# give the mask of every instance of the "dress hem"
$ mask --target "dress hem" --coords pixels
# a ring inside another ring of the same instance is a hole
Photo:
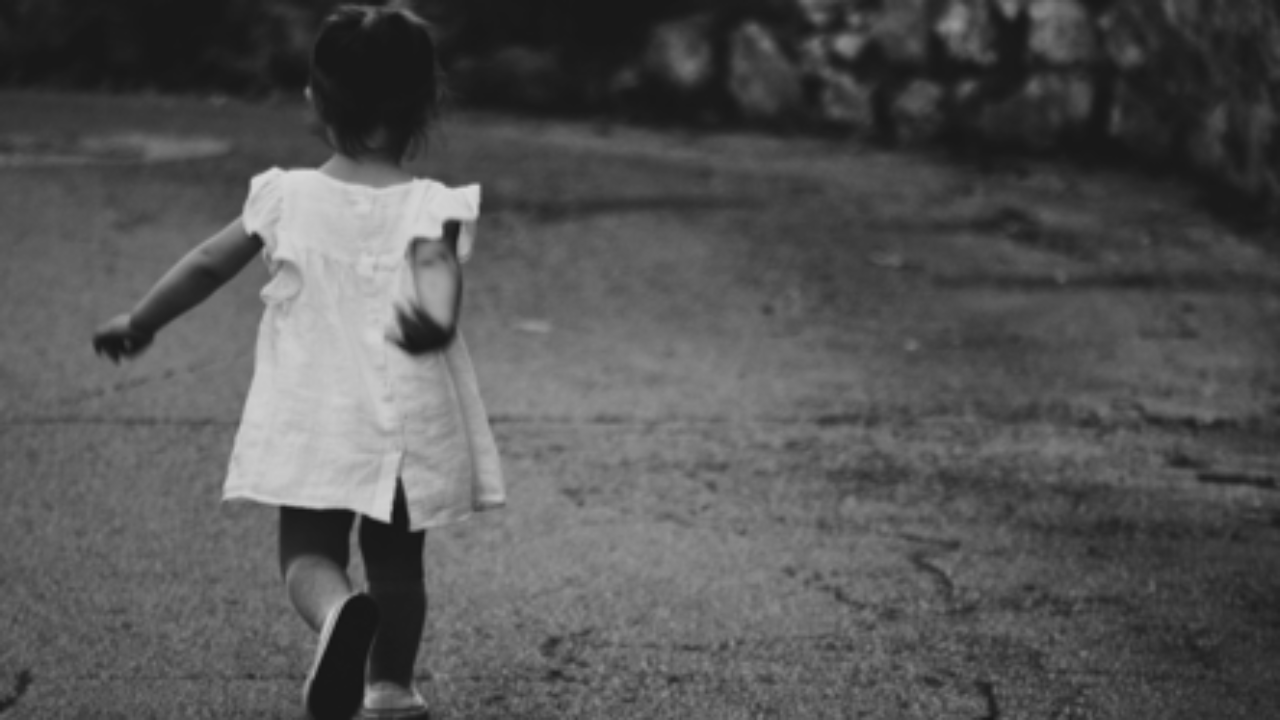
[[[250,502],[277,507],[292,507],[313,510],[343,510],[366,516],[362,511],[343,504],[316,502],[301,502],[294,500],[283,500],[245,491],[237,491],[230,493],[224,493],[221,499],[222,503],[237,502]],[[479,501],[469,510],[463,513],[449,516],[417,525],[410,525],[410,531],[437,529],[469,520],[478,513],[504,508],[506,504],[505,500],[495,501]]]

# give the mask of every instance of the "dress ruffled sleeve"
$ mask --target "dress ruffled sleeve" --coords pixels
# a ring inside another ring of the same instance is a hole
[[[481,189],[478,184],[454,188],[436,184],[426,198],[425,207],[421,208],[413,226],[410,239],[424,238],[428,240],[443,240],[445,224],[451,221],[460,223],[457,250],[458,262],[465,262],[470,258],[474,245],[481,198]]]
[[[250,182],[250,191],[243,210],[242,221],[247,233],[258,236],[263,243],[268,257],[274,255],[278,247],[277,227],[282,216],[283,196],[283,177],[285,173],[280,168],[272,168],[253,177]]]

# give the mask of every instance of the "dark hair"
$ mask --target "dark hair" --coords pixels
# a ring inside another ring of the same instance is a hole
[[[312,50],[310,74],[311,96],[319,119],[327,128],[327,141],[340,153],[353,156],[371,153],[385,153],[398,159],[413,155],[426,141],[428,130],[439,111],[443,80],[437,63],[435,44],[429,24],[407,9],[346,5],[338,7],[324,20]]]

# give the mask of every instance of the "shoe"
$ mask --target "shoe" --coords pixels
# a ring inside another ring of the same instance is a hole
[[[361,592],[350,596],[329,615],[321,634],[315,660],[304,686],[304,704],[310,720],[351,720],[360,708],[364,689],[364,676],[369,651],[377,631],[379,616],[378,607],[371,597]]]
[[[377,682],[366,689],[362,708],[358,716],[359,720],[429,720],[429,706],[416,689],[403,687],[392,682]]]

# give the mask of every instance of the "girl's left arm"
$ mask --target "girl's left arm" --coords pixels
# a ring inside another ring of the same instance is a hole
[[[192,250],[169,270],[130,312],[113,318],[99,328],[93,337],[95,350],[113,361],[136,355],[148,346],[157,332],[173,320],[197,306],[240,272],[262,250],[262,242],[257,236],[247,233],[241,220],[237,219]]]

